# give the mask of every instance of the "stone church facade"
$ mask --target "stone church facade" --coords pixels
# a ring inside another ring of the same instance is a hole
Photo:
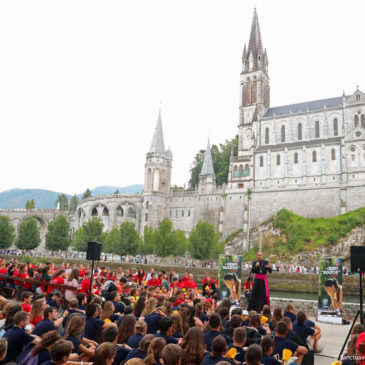
[[[160,113],[150,148],[146,158],[143,194],[97,196],[81,201],[74,217],[69,217],[74,230],[93,217],[100,217],[107,230],[126,221],[134,222],[137,230],[142,234],[146,226],[156,227],[165,216],[171,220],[175,229],[182,229],[188,234],[200,220],[212,222],[223,238],[240,228],[247,233],[248,228],[259,224],[283,208],[305,217],[326,217],[335,216],[365,206],[365,94],[357,89],[353,94],[277,107],[270,107],[270,83],[268,71],[268,57],[262,42],[257,14],[255,9],[248,46],[244,48],[242,58],[242,70],[240,74],[240,95],[238,134],[238,155],[230,157],[228,183],[217,188],[209,142],[206,151],[197,189],[178,192],[171,192],[172,151],[165,149],[161,117]],[[243,249],[248,248],[244,238]]]
[[[257,14],[255,9],[248,46],[244,46],[240,79],[240,98],[238,136],[238,155],[230,158],[228,183],[221,187],[216,186],[215,177],[209,143],[207,147],[198,187],[195,191],[171,192],[172,154],[170,150],[165,151],[161,119],[159,115],[151,147],[146,156],[144,190],[143,195],[94,197],[80,203],[77,212],[78,225],[93,215],[101,215],[108,229],[125,220],[133,220],[142,234],[145,226],[157,226],[160,220],[167,216],[172,222],[175,229],[182,229],[188,234],[200,220],[212,222],[223,237],[239,229],[247,231],[248,227],[256,226],[284,207],[305,217],[328,217],[338,215],[365,205],[365,95],[358,88],[353,94],[277,107],[270,107],[270,83],[268,71],[268,57],[262,42]],[[103,214],[104,205],[108,210],[108,215]]]

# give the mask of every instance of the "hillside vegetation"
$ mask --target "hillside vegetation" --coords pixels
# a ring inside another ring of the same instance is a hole
[[[303,252],[309,252],[320,246],[336,245],[341,237],[347,236],[352,229],[365,224],[365,207],[331,218],[304,218],[285,209],[281,210],[271,219],[263,223],[263,225],[272,225],[273,228],[280,231],[280,235],[276,235],[270,232],[262,237],[263,251],[267,254],[271,254],[279,256],[291,255]],[[251,248],[245,257],[246,261],[256,258],[257,248],[257,244],[255,247]]]

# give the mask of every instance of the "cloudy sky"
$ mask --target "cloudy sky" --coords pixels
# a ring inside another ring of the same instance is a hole
[[[364,51],[364,20],[365,2],[361,0],[334,1],[260,0],[222,1],[206,0],[66,1],[8,1],[0,1],[0,79],[1,167],[0,191],[13,188],[44,188],[74,194],[99,185],[123,186],[143,182],[145,157],[150,145],[161,100],[165,143],[174,153],[172,183],[182,185],[188,181],[190,165],[196,152],[206,146],[208,136],[216,144],[236,135],[238,120],[239,78],[243,45],[248,42],[253,9],[257,7],[263,41],[268,53],[271,84],[271,105],[275,106],[341,95],[343,90],[351,94],[358,84],[365,92]]]

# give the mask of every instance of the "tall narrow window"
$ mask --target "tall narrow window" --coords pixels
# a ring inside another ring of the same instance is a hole
[[[338,136],[338,121],[336,117],[333,121],[333,126],[334,136]]]
[[[239,175],[240,177],[244,176],[243,170],[243,166],[241,164],[239,167]]]
[[[265,131],[265,144],[269,144],[269,128],[266,128]]]
[[[361,114],[361,127],[365,129],[365,115],[363,114]]]
[[[239,175],[238,174],[238,170],[237,166],[234,166],[233,171],[233,177],[238,177]]]
[[[356,128],[357,127],[359,126],[359,116],[356,114],[354,118],[354,122]]]
[[[298,140],[302,140],[302,125],[300,122],[298,125]]]
[[[312,154],[312,161],[315,162],[317,161],[317,156],[316,151],[313,151]]]
[[[294,164],[298,164],[298,153],[294,153]]]
[[[285,142],[285,126],[283,126],[285,125],[281,126],[281,141],[282,143]]]
[[[315,124],[315,138],[319,138],[320,136],[320,128],[319,121],[316,121]]]
[[[280,155],[278,154],[276,158],[276,161],[277,165],[280,165]]]
[[[244,170],[244,176],[249,176],[250,174],[250,168],[248,164],[246,164]]]
[[[336,160],[336,153],[335,149],[332,149],[331,152],[331,160]]]
[[[263,156],[260,156],[260,167],[263,167]]]

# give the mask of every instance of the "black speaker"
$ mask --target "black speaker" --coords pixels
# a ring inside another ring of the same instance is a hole
[[[350,247],[351,259],[351,272],[353,273],[360,272],[364,273],[365,271],[365,246],[352,246]]]
[[[102,244],[98,242],[88,242],[86,259],[89,260],[91,260],[100,261],[101,249]]]

